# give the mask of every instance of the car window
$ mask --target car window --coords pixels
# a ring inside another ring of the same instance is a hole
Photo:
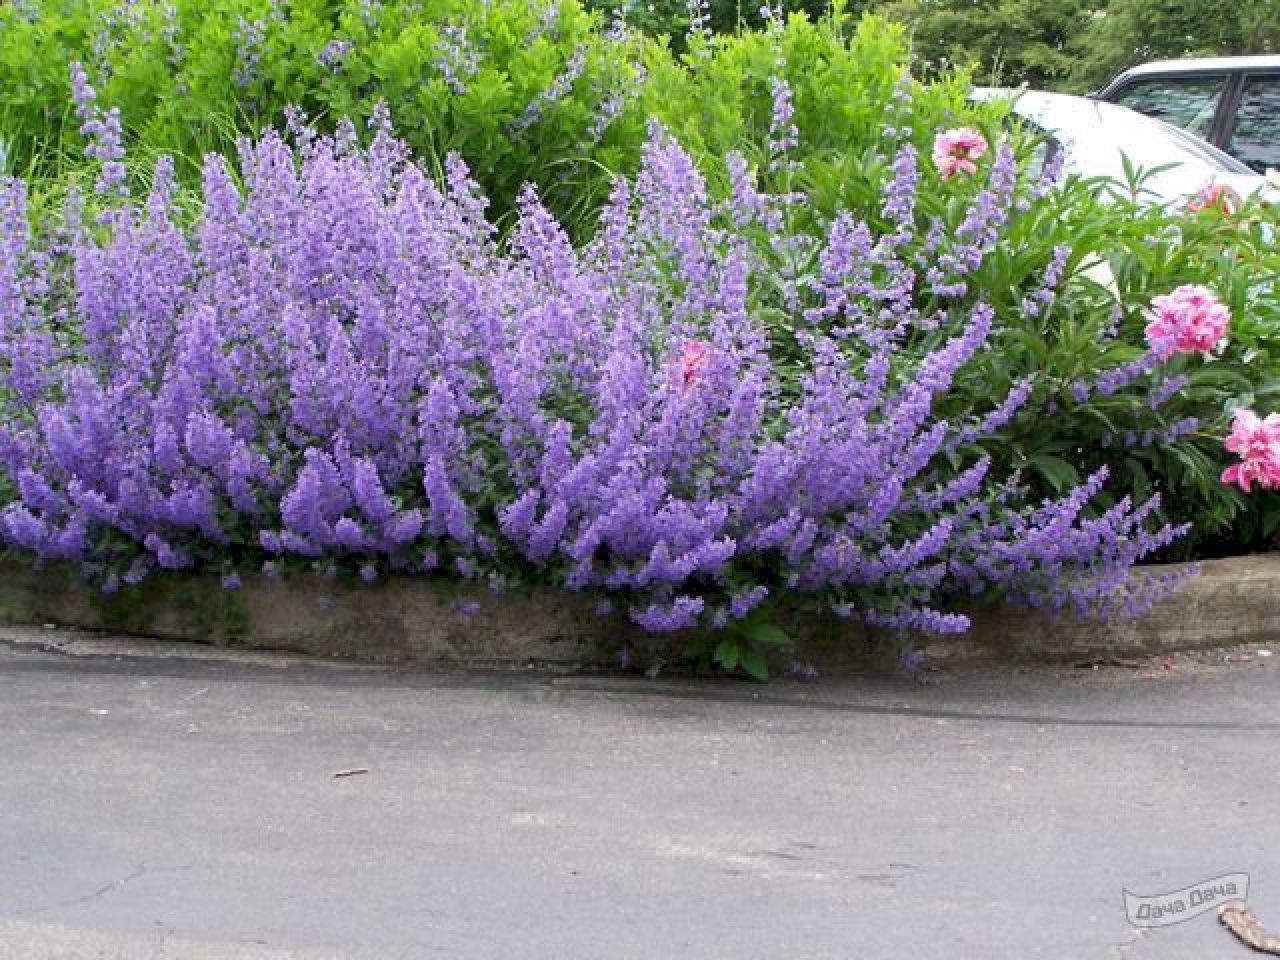
[[[1208,135],[1219,102],[1226,86],[1226,75],[1177,78],[1154,78],[1142,81],[1126,88],[1113,98],[1116,102],[1202,136]]]
[[[1269,168],[1280,168],[1280,75],[1250,77],[1246,79],[1236,117],[1236,121],[1229,148],[1230,152],[1258,172],[1264,172]]]

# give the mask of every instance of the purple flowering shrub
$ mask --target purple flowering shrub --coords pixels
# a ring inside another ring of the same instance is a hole
[[[63,223],[33,231],[20,180],[0,182],[0,465],[3,539],[45,561],[72,561],[110,590],[159,570],[217,569],[234,582],[242,569],[289,564],[374,577],[391,572],[507,582],[542,582],[612,598],[648,631],[730,627],[791,594],[887,628],[961,632],[968,621],[955,605],[966,596],[998,596],[1035,606],[1107,615],[1145,603],[1156,587],[1126,580],[1132,563],[1178,534],[1151,522],[1154,501],[1085,514],[1106,480],[1102,469],[1059,498],[1027,503],[1017,479],[996,474],[980,446],[1028,397],[956,394],[956,383],[988,349],[997,315],[986,302],[918,298],[918,276],[950,282],[995,243],[1000,199],[978,199],[959,227],[918,236],[911,212],[916,159],[904,146],[877,227],[844,213],[818,234],[784,244],[761,243],[791,199],[762,192],[740,159],[729,199],[716,201],[686,151],[655,126],[636,178],[617,180],[593,241],[578,249],[530,187],[507,240],[486,220],[484,197],[456,158],[439,184],[410,162],[383,122],[365,151],[353,135],[303,136],[295,148],[273,133],[241,146],[239,178],[218,154],[204,162],[201,217],[188,229],[174,210],[172,166],[159,163],[150,194],[138,204],[111,192],[103,215],[87,219],[72,202]],[[816,269],[795,274],[797,251],[807,251]]]

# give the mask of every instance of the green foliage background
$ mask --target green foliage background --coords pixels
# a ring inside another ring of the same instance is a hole
[[[1271,0],[1242,0],[1233,4],[1214,0],[888,0],[873,7],[881,15],[909,24],[917,56],[929,67],[970,66],[981,83],[1083,92],[1098,88],[1122,69],[1154,58],[1280,52],[1280,5]]]
[[[332,129],[340,117],[362,125],[380,100],[388,104],[398,131],[418,156],[434,163],[453,150],[465,158],[491,198],[506,205],[526,181],[541,185],[565,200],[559,212],[572,216],[568,203],[591,204],[608,185],[608,170],[625,164],[644,130],[636,111],[625,112],[599,137],[592,136],[592,121],[604,101],[636,90],[643,37],[609,38],[596,17],[574,2],[435,0],[209,0],[33,0],[26,4],[0,4],[0,170],[38,181],[58,181],[79,167],[83,145],[72,110],[68,64],[82,61],[103,102],[120,108],[133,158],[144,169],[158,152],[175,156],[181,178],[192,181],[206,152],[234,153],[236,136],[284,125],[286,108],[296,107],[320,127]],[[464,29],[475,70],[465,69],[460,89],[451,86],[440,64],[447,46],[446,28]],[[583,65],[564,94],[527,122],[523,115],[577,56]]]
[[[918,62],[937,71],[950,66],[970,67],[979,82],[1081,92],[1098,88],[1121,69],[1147,60],[1188,56],[1280,52],[1280,4],[1272,0],[1242,0],[1228,4],[1218,0],[854,0],[848,6],[852,13],[872,12],[908,26]],[[632,22],[646,31],[670,37],[673,48],[683,50],[690,17],[686,0],[658,0],[633,5]],[[759,25],[759,3],[742,0],[710,0],[705,5],[711,28],[721,34]],[[772,6],[790,11],[801,10],[814,19],[830,11],[830,0],[785,0]],[[605,10],[617,9],[617,0],[590,0],[590,7]]]

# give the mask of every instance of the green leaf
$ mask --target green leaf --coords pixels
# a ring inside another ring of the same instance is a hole
[[[731,638],[725,638],[720,641],[715,650],[714,657],[715,661],[726,670],[734,670],[738,665],[742,652],[736,641]]]
[[[740,660],[741,667],[749,676],[758,681],[762,682],[768,679],[768,670],[766,661],[762,652],[753,649],[743,651]]]
[[[1054,491],[1060,493],[1079,484],[1079,474],[1075,466],[1062,458],[1054,455],[1041,453],[1032,457],[1029,462],[1030,466],[1043,477]]]
[[[756,622],[744,624],[741,631],[744,636],[753,646],[762,647],[776,647],[785,646],[790,643],[790,637],[784,630],[772,624]]]

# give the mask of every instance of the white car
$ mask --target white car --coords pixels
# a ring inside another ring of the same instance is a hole
[[[1092,97],[1118,103],[1192,132],[1262,173],[1280,166],[1280,53],[1239,56],[1183,59],[1145,63],[1125,70]]]
[[[1182,205],[1193,202],[1214,184],[1226,187],[1242,198],[1257,195],[1272,202],[1280,200],[1280,190],[1240,161],[1186,131],[1119,105],[1082,97],[1037,91],[988,88],[976,88],[971,97],[975,100],[1009,99],[1015,117],[1046,136],[1046,164],[1059,151],[1065,172],[1086,177],[1106,177],[1125,182],[1125,157],[1134,166],[1153,173],[1143,181],[1144,195],[1149,202]]]

